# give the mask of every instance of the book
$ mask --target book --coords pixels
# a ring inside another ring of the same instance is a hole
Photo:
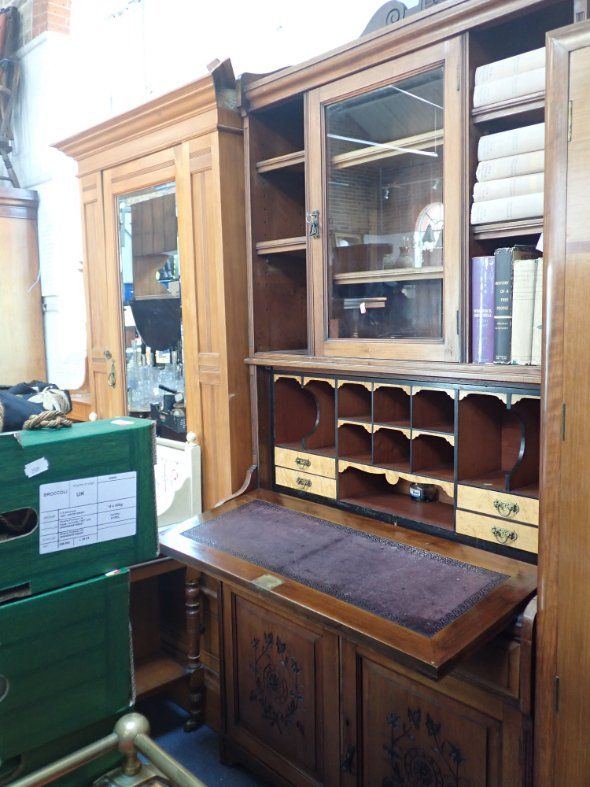
[[[478,67],[475,72],[475,85],[477,86],[485,82],[497,80],[512,76],[520,73],[540,68],[545,65],[545,47],[541,47],[487,64]]]
[[[494,278],[494,363],[509,363],[511,359],[512,308],[512,293],[513,261],[523,259],[534,259],[538,256],[536,250],[531,246],[523,245],[496,249],[494,255],[495,259]]]
[[[535,292],[533,314],[532,343],[531,350],[531,364],[536,365],[540,365],[542,356],[542,335],[543,313],[543,259],[539,257],[535,283]]]
[[[495,260],[494,256],[472,257],[472,274],[471,278],[472,294],[472,363],[493,363],[494,359],[494,288],[495,280],[494,276]]]
[[[493,180],[502,179],[534,173],[542,173],[544,170],[544,150],[539,150],[483,161],[478,164],[476,175],[477,181],[482,182]]]
[[[535,288],[538,259],[515,259],[513,264],[512,307],[511,363],[521,365],[531,365],[531,359],[533,328],[533,318],[535,295]]]
[[[544,149],[544,141],[545,123],[539,123],[532,125],[486,135],[481,137],[478,144],[478,160],[483,161]]]
[[[542,192],[544,187],[544,172],[535,173],[474,183],[473,198],[474,202],[489,200]]]
[[[545,88],[545,67],[543,67],[495,80],[486,82],[475,86],[473,97],[473,108],[479,108],[535,93],[544,92]]]
[[[493,222],[498,222],[540,217],[543,213],[544,196],[542,191],[534,194],[527,194],[499,199],[487,200],[473,203],[471,211],[471,224],[483,224]]]

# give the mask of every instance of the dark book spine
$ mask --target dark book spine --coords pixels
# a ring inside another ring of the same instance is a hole
[[[494,363],[510,363],[511,349],[512,315],[512,281],[513,273],[512,269],[513,255],[513,248],[500,248],[495,251],[494,296]]]
[[[492,255],[472,258],[472,363],[492,363],[494,359],[494,333],[495,277],[494,273],[495,265],[495,259]]]

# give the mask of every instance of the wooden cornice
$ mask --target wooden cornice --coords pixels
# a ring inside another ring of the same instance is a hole
[[[210,111],[215,111],[212,129],[217,121],[218,106],[214,79],[209,75],[200,79],[59,142],[54,144],[56,148],[78,161],[124,142],[130,141]]]
[[[466,29],[490,23],[497,17],[505,17],[552,4],[550,0],[467,0],[447,0],[421,12],[411,15],[396,23],[380,29],[361,38],[305,62],[253,79],[250,74],[241,86],[241,110],[256,109],[284,99],[291,95],[315,88],[332,81],[421,48],[425,46],[461,33]]]

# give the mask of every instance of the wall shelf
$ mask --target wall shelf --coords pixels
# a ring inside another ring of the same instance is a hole
[[[259,161],[256,164],[256,171],[260,174],[290,169],[297,171],[303,171],[305,160],[305,150],[301,150]]]
[[[424,151],[437,145],[443,145],[444,135],[443,129],[436,130],[393,140],[382,143],[378,143],[348,152],[332,156],[332,167],[337,170],[374,162],[410,153],[414,150]]]
[[[530,235],[537,235],[543,232],[543,217],[530,218],[507,222],[497,222],[486,224],[472,225],[472,230],[474,237],[481,240]]]
[[[511,99],[480,107],[474,108],[471,114],[474,123],[480,124],[505,118],[532,113],[538,113],[541,121],[545,103],[545,94],[543,90],[526,96]],[[534,122],[532,117],[530,122]]]
[[[286,238],[269,241],[260,242],[256,243],[256,250],[259,255],[295,254],[306,251],[306,236],[299,236],[301,237]]]
[[[335,284],[346,285],[373,283],[381,283],[399,281],[407,281],[443,279],[443,266],[432,266],[420,268],[389,269],[358,271],[334,274],[333,279]]]

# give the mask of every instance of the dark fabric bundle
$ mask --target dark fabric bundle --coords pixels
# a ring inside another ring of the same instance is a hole
[[[34,381],[27,383],[20,383],[12,387],[0,391],[0,432],[21,430],[29,418],[43,412],[52,411],[65,414],[71,410],[71,399],[68,392],[60,389],[56,386],[42,381]]]

